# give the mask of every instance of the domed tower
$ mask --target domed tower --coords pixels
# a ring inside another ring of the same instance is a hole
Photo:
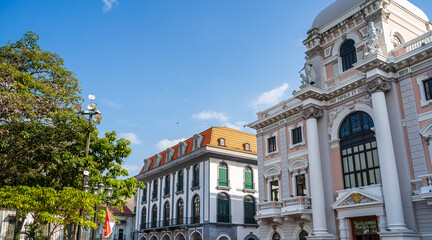
[[[337,0],[320,12],[314,20],[304,44],[307,48],[304,67],[301,71],[302,84],[299,90],[293,93],[293,97],[258,113],[258,120],[248,125],[257,130],[259,175],[264,177],[260,179],[260,201],[257,214],[262,239],[289,239],[342,240],[360,239],[385,240],[421,240],[432,239],[432,147],[430,140],[432,136],[432,38],[431,23],[423,11],[406,0]]]

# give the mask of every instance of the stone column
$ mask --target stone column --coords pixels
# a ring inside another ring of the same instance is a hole
[[[406,230],[399,181],[396,162],[394,151],[391,131],[385,96],[386,91],[390,90],[391,86],[390,83],[381,79],[377,79],[367,84],[366,89],[372,97],[372,101],[374,113],[374,121],[380,165],[385,206],[387,216],[388,228],[391,230]]]
[[[323,177],[321,164],[318,131],[317,119],[323,116],[323,111],[312,106],[303,111],[303,116],[306,120],[307,141],[308,147],[308,153],[310,172],[310,181],[312,204],[313,227],[314,229],[313,236],[307,239],[332,239],[335,237],[328,233],[326,215],[326,211],[324,191]]]
[[[343,240],[348,240],[350,239],[348,226],[346,218],[339,218],[339,223],[340,239]]]

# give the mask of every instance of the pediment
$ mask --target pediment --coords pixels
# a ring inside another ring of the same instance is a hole
[[[265,172],[264,176],[267,178],[274,177],[278,177],[281,173],[281,171],[279,167],[275,166],[274,166],[270,168]]]
[[[368,205],[383,204],[383,198],[370,193],[364,190],[356,188],[353,188],[345,193],[345,194],[332,204],[333,209],[348,208]]]

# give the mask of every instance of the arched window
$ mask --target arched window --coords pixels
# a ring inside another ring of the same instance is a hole
[[[165,182],[164,195],[169,195],[170,193],[170,175],[167,175],[165,178]]]
[[[226,164],[224,163],[220,163],[219,166],[219,177],[218,182],[219,186],[228,186],[228,168]]]
[[[352,40],[348,40],[342,45],[340,51],[340,55],[342,63],[343,71],[345,71],[352,68],[354,63],[358,62],[357,61],[356,51],[355,46],[355,42]]]
[[[144,184],[144,186],[142,198],[142,202],[146,201],[147,199],[147,184],[148,183]]]
[[[244,188],[247,189],[252,189],[254,188],[253,183],[253,172],[251,168],[249,167],[245,167],[244,174]]]
[[[198,187],[199,185],[199,166],[200,165],[196,164],[193,169],[193,176],[192,187]]]
[[[281,238],[280,234],[276,232],[275,232],[272,237],[272,240],[280,240]]]
[[[156,203],[154,206],[153,204],[152,213],[152,218],[151,227],[154,228],[157,226],[157,208]]]
[[[141,217],[141,229],[145,229],[147,228],[146,225],[147,212],[145,207],[142,208]]]
[[[177,224],[182,224],[184,223],[183,219],[184,215],[184,204],[182,199],[179,199],[177,203]]]
[[[356,112],[349,115],[343,122],[339,132],[341,152],[344,183],[344,188],[349,188],[358,187],[381,183],[380,167],[379,163],[376,139],[375,138],[375,133],[371,129],[374,125],[373,121],[369,115],[364,112]]]
[[[247,224],[256,224],[255,216],[256,212],[255,201],[251,196],[246,196],[244,200],[244,223]]]
[[[152,196],[153,200],[155,198],[157,198],[158,190],[158,179],[156,179],[155,181],[154,179],[153,186]]]
[[[200,199],[198,195],[196,195],[193,199],[193,204],[192,208],[193,210],[193,221],[191,222],[195,223],[199,223],[200,221]]]
[[[305,231],[301,231],[299,235],[299,240],[307,240],[308,233]]]
[[[181,170],[178,172],[177,179],[178,177],[177,182],[177,191],[183,191],[183,179],[184,179],[183,175],[183,171]]]
[[[217,221],[220,222],[230,222],[229,205],[229,199],[226,193],[219,193],[217,197]]]
[[[169,225],[170,217],[170,206],[168,201],[167,201],[164,206],[164,226],[169,226],[170,224]]]

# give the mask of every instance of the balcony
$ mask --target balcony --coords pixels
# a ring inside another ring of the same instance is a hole
[[[300,217],[305,218],[305,214],[312,214],[311,198],[307,196],[298,196],[296,197],[292,197],[287,199],[283,199],[282,202],[283,202],[283,206],[281,210],[281,214],[282,216],[286,216],[303,215]]]
[[[217,222],[220,223],[230,223],[231,221],[231,216],[227,215],[217,215]]]
[[[418,177],[420,178],[411,182],[416,184],[418,190],[413,191],[413,201],[422,201],[426,200],[428,205],[432,206],[432,174],[426,174],[428,175],[423,175]]]
[[[400,45],[394,49],[392,51],[394,56],[396,57],[412,51],[428,44],[432,42],[432,31],[430,31],[410,41]]]
[[[256,216],[257,220],[261,220],[268,219],[277,222],[282,222],[281,210],[282,208],[282,202],[278,201],[273,201],[271,202],[266,202],[257,204],[258,208],[258,211]]]

